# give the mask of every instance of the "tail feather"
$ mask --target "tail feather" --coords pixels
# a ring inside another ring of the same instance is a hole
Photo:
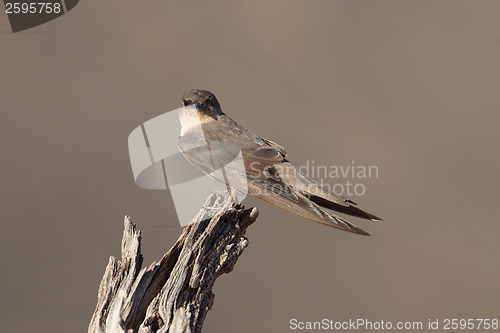
[[[301,193],[305,196],[318,205],[322,207],[336,211],[345,214],[370,220],[375,221],[383,221],[382,219],[374,215],[364,211],[355,206],[351,205],[346,206],[340,205],[334,202],[332,202],[322,197],[306,193]]]

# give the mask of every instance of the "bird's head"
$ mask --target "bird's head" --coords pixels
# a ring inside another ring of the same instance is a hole
[[[196,107],[197,111],[205,115],[211,116],[212,118],[216,118],[216,116],[223,114],[219,103],[217,99],[214,94],[209,91],[195,89],[185,93],[182,98],[181,107],[186,107],[192,105]]]

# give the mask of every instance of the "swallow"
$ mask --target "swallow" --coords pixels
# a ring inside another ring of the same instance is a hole
[[[229,163],[240,151],[244,165],[244,169],[239,171],[249,194],[286,211],[306,219],[360,235],[369,235],[368,233],[342,218],[333,214],[329,210],[374,221],[382,221],[382,219],[358,208],[356,204],[349,199],[330,192],[317,182],[301,172],[287,158],[287,151],[280,145],[272,141],[258,136],[247,129],[239,125],[223,112],[219,102],[213,93],[205,90],[191,90],[183,95],[180,114],[181,132],[179,139],[179,149],[186,159],[197,169],[228,185],[227,176],[213,176],[213,171]]]

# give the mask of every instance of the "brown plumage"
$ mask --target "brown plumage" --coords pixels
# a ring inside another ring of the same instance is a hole
[[[232,161],[241,150],[245,169],[241,177],[246,180],[245,189],[241,188],[236,190],[247,190],[249,194],[265,201],[284,210],[307,219],[343,230],[364,235],[368,233],[325,209],[329,209],[346,214],[375,221],[382,221],[378,217],[360,209],[350,200],[332,193],[328,191],[315,181],[302,173],[286,158],[287,152],[283,147],[269,140],[259,137],[235,122],[223,112],[215,95],[208,91],[202,90],[193,90],[184,94],[182,102],[183,109],[180,115],[182,128],[179,146],[182,153],[191,164],[203,172],[208,174]],[[218,180],[225,183],[225,178],[211,175]],[[206,140],[206,145],[199,144]]]

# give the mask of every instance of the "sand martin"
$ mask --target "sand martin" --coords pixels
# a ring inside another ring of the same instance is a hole
[[[208,91],[202,90],[191,90],[183,95],[181,105],[180,120],[182,129],[179,144],[180,151],[190,163],[199,170],[208,174],[231,161],[240,152],[244,162],[244,169],[240,178],[245,180],[245,189],[249,194],[265,201],[279,208],[304,218],[346,231],[364,235],[368,233],[345,220],[331,213],[327,209],[350,215],[375,221],[383,220],[358,208],[354,202],[344,197],[332,193],[317,182],[299,171],[287,158],[287,151],[277,143],[260,137],[239,125],[223,112],[215,95]],[[227,178],[220,176],[213,176],[212,172],[212,177],[227,184]]]

